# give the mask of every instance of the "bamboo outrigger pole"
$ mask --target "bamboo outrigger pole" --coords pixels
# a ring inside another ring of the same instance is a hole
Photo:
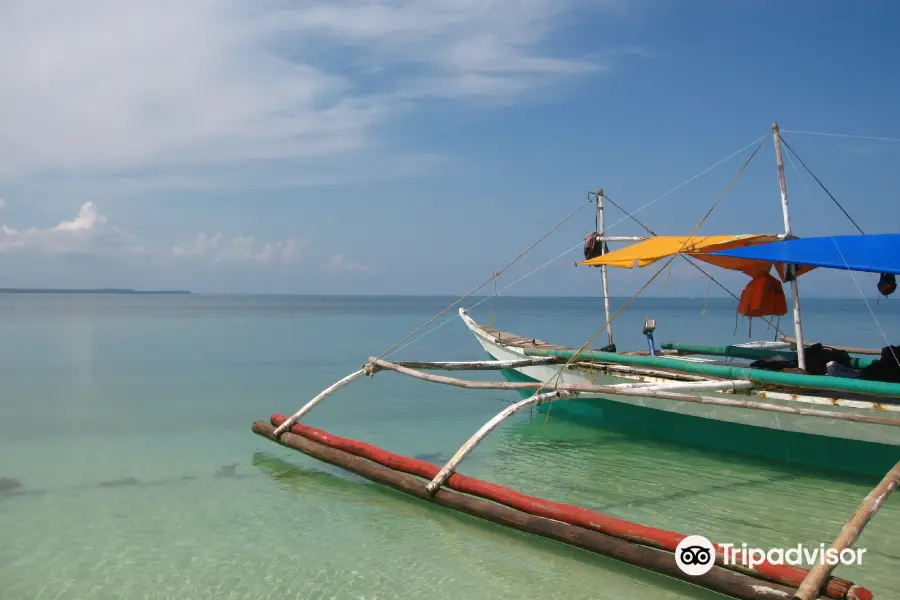
[[[840,552],[851,547],[862,532],[866,525],[900,483],[900,461],[886,475],[879,484],[868,494],[850,520],[844,525],[835,541],[830,545],[829,550]],[[824,583],[836,566],[823,561],[815,565],[809,572],[793,596],[793,600],[811,600],[818,597]]]
[[[684,536],[680,534],[624,521],[586,509],[533,497],[500,485],[454,473],[441,488],[430,494],[426,487],[427,480],[439,474],[439,467],[430,463],[396,454],[363,442],[340,437],[303,425],[295,425],[278,438],[274,434],[277,425],[287,422],[283,415],[272,415],[271,424],[259,421],[252,424],[254,433],[318,459],[424,500],[500,524],[575,546],[742,600],[768,600],[772,598],[788,598],[808,571],[793,566],[764,563],[752,569],[720,564],[718,560],[708,573],[695,577],[684,573],[677,565],[672,553]],[[851,600],[850,590],[858,590],[871,596],[868,590],[842,578],[828,577],[823,594],[815,596],[817,600]]]
[[[797,344],[798,367],[806,371],[805,351],[802,328],[797,277],[795,265],[788,265],[786,270],[790,274],[793,304],[793,316],[795,333]],[[788,204],[787,190],[782,155],[779,126],[776,121],[772,127],[782,205],[786,239],[791,236],[791,227]]]

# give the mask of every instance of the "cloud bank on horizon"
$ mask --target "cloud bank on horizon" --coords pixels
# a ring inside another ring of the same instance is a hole
[[[0,252],[33,252],[41,254],[128,254],[162,257],[202,258],[214,263],[255,261],[260,263],[279,262],[290,264],[296,261],[302,249],[309,241],[296,239],[258,244],[252,237],[238,236],[225,240],[221,232],[211,235],[200,233],[189,243],[175,245],[169,248],[147,246],[140,244],[136,236],[110,223],[108,217],[100,213],[94,202],[85,202],[80,208],[76,217],[46,228],[32,227],[22,230],[0,224]]]

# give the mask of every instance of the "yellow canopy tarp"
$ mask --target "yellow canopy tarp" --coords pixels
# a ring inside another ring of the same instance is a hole
[[[780,237],[775,234],[741,234],[739,235],[689,236],[655,236],[631,245],[588,260],[579,262],[578,265],[593,266],[605,265],[624,268],[644,267],[664,258],[677,254],[688,254],[706,262],[728,269],[749,272],[756,272],[763,266],[757,261],[727,257],[710,256],[705,253],[777,241]],[[766,272],[772,267],[770,262],[766,266]]]

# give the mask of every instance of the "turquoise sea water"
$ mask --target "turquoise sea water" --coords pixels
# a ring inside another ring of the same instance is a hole
[[[0,476],[22,482],[16,493],[0,494],[0,599],[490,598],[711,599],[721,596],[637,568],[435,507],[378,486],[255,436],[249,426],[275,412],[292,413],[314,394],[384,350],[451,302],[452,298],[204,296],[0,295]],[[871,484],[642,439],[526,413],[493,433],[462,466],[461,472],[551,499],[583,505],[646,524],[765,548],[829,542],[871,488]],[[439,464],[517,394],[447,388],[383,373],[344,389],[310,414],[307,423]],[[646,315],[658,320],[657,341],[724,343],[747,340],[747,322],[735,329],[734,303],[720,300],[638,299],[614,325],[619,349],[643,347],[640,327]],[[498,298],[481,305],[472,316],[508,331],[578,346],[602,324],[601,300]],[[863,566],[839,567],[837,573],[876,590],[876,598],[900,598],[900,497],[892,497],[857,543],[867,549]],[[845,345],[881,347],[885,342],[863,301],[804,301],[807,338]],[[458,318],[400,351],[393,357],[461,361],[485,356]],[[900,329],[900,304],[894,299],[870,307],[893,344]],[[761,321],[754,321],[753,338],[774,338]]]

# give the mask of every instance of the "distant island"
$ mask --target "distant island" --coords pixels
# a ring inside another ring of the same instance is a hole
[[[193,292],[186,290],[142,290],[111,288],[81,289],[56,289],[34,288],[0,288],[0,294],[105,294],[128,295],[157,295],[161,294],[172,295],[183,295],[190,294]]]

